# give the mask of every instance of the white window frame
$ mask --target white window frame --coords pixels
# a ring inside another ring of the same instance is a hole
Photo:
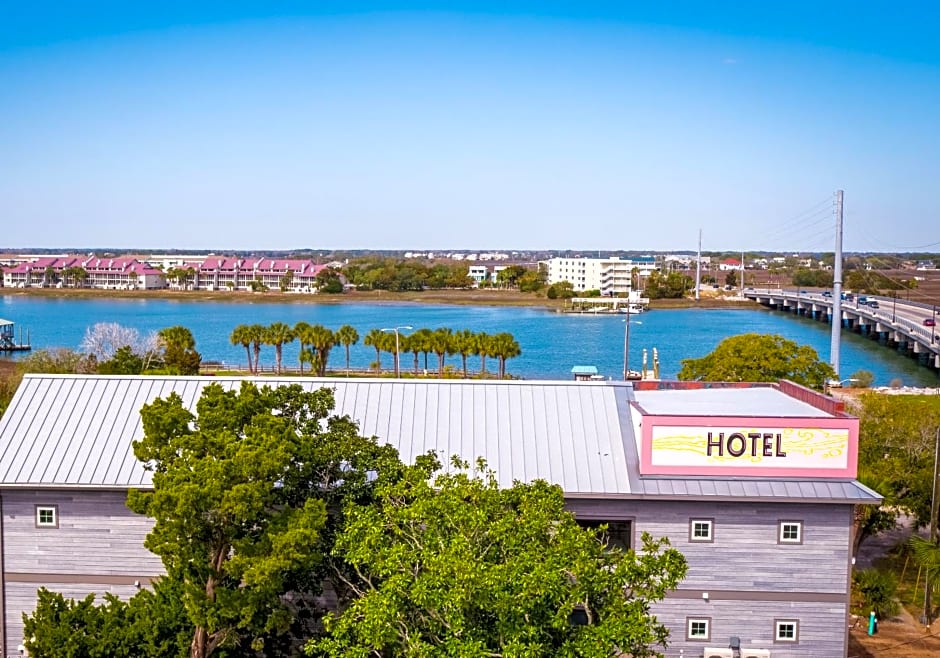
[[[714,541],[714,519],[708,518],[691,518],[689,524],[689,542],[694,543],[710,543]],[[700,524],[707,528],[707,536],[696,536],[696,526]]]
[[[795,619],[774,619],[774,642],[778,643],[795,644],[799,642],[799,621]],[[792,627],[792,637],[781,637],[781,631],[785,627]]]
[[[777,536],[778,544],[794,544],[798,545],[803,543],[803,534],[804,530],[802,521],[796,520],[781,520],[778,524],[778,531]],[[795,527],[797,536],[794,538],[785,536],[787,529]]]
[[[58,509],[57,505],[36,505],[35,510],[35,526],[38,528],[58,528],[59,524]],[[46,512],[51,512],[52,518],[51,522],[42,520],[42,515]]]
[[[686,617],[686,641],[702,641],[707,642],[711,640],[711,617]],[[704,625],[704,633],[700,634],[693,634],[693,624],[700,624]]]

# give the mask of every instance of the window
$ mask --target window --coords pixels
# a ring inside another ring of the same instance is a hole
[[[799,625],[798,620],[781,620],[779,619],[774,621],[774,636],[775,642],[788,643],[796,643],[800,640],[798,631]]]
[[[778,528],[778,543],[783,544],[801,544],[803,540],[802,533],[802,521],[780,521]]]
[[[578,520],[578,524],[584,528],[596,529],[603,525],[607,525],[607,531],[599,537],[604,544],[624,550],[630,550],[632,543],[632,526],[630,521],[614,521],[606,522],[598,520]]]
[[[35,519],[36,527],[57,528],[58,526],[58,521],[57,506],[36,506],[35,511],[36,512]]]
[[[687,618],[687,640],[693,640],[710,641],[710,618],[706,617],[702,618]]]
[[[689,527],[689,542],[713,542],[713,519],[691,519]]]

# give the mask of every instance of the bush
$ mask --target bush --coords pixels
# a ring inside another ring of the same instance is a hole
[[[890,618],[899,612],[900,606],[896,598],[898,584],[896,578],[892,573],[880,571],[876,569],[868,569],[855,572],[853,578],[853,593],[857,603],[865,612],[874,611],[877,618],[882,619]]]
[[[857,388],[870,388],[874,382],[874,374],[870,371],[862,369],[850,375],[850,386]]]

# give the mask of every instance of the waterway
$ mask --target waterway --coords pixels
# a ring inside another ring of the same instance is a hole
[[[446,327],[491,333],[511,332],[522,347],[522,355],[507,362],[509,373],[528,379],[568,379],[573,365],[595,365],[601,374],[618,380],[623,374],[624,315],[564,315],[538,308],[401,304],[341,304],[197,302],[160,299],[55,299],[9,295],[0,297],[0,317],[29,329],[33,348],[62,347],[78,349],[87,329],[97,322],[115,322],[146,334],[168,326],[183,325],[192,331],[203,359],[234,364],[245,364],[245,349],[230,344],[229,337],[235,325],[250,323],[269,324],[278,321],[293,325],[301,320],[335,329],[345,324],[353,325],[363,337],[370,329],[406,325],[431,328]],[[724,337],[749,332],[779,334],[794,341],[814,347],[823,359],[828,360],[830,339],[829,325],[774,310],[656,310],[631,317],[629,369],[640,369],[645,348],[651,365],[653,347],[658,350],[663,379],[674,378],[685,358],[701,357],[711,351]],[[874,372],[877,386],[899,381],[909,386],[940,386],[937,373],[870,339],[844,331],[841,357],[843,378],[860,369]],[[361,342],[351,348],[351,366],[365,369],[375,359],[375,351]],[[297,344],[284,345],[284,365],[297,365]],[[331,353],[330,368],[343,368],[346,353],[340,346]],[[271,366],[274,360],[273,347],[264,347],[261,365]],[[412,366],[412,356],[402,355],[402,369]],[[448,365],[459,367],[460,357],[448,357]],[[390,355],[383,355],[383,367],[390,367]],[[471,368],[479,368],[479,358],[471,357]]]

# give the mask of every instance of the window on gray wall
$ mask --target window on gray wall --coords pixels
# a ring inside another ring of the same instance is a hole
[[[603,525],[607,526],[607,531],[600,535],[601,541],[609,546],[618,548],[625,551],[630,549],[632,545],[632,525],[630,521],[614,521],[606,522],[598,520],[579,520],[577,522],[581,527],[593,529],[597,529]]]
[[[780,520],[778,526],[778,543],[783,544],[803,544],[803,525],[802,521],[794,520]]]
[[[780,643],[797,643],[799,640],[799,624],[798,620],[788,619],[776,619],[774,622],[774,641]]]
[[[35,525],[39,528],[58,528],[58,515],[57,506],[53,505],[37,505],[35,508]]]
[[[713,534],[714,519],[703,519],[690,519],[689,530],[689,541],[706,543],[714,541]]]
[[[687,633],[686,640],[693,640],[710,641],[710,626],[711,618],[707,617],[686,617],[686,623]]]

